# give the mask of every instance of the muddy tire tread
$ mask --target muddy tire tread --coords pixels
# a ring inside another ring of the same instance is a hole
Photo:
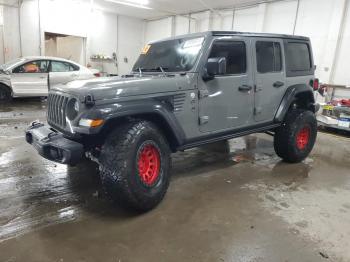
[[[158,204],[163,199],[169,184],[169,178],[166,182],[165,187],[157,197],[157,198],[151,201],[148,199],[142,199],[138,198],[129,186],[127,161],[131,161],[134,156],[130,150],[130,145],[136,144],[135,143],[139,133],[146,129],[159,133],[159,137],[170,156],[170,150],[163,136],[158,130],[155,125],[148,121],[142,120],[132,120],[132,121],[125,123],[111,132],[107,138],[105,144],[102,149],[100,161],[100,171],[103,188],[108,197],[119,205],[127,209],[142,212],[148,211]]]

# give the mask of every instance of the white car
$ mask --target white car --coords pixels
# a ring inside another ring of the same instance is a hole
[[[49,87],[56,84],[69,82],[69,81],[93,78],[99,75],[89,69],[72,61],[60,58],[52,57],[38,56],[36,57],[23,57],[4,64],[0,66],[0,101],[7,101],[14,97],[32,97],[47,96]]]

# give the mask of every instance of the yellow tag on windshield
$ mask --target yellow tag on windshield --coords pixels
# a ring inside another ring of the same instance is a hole
[[[142,50],[141,54],[145,54],[143,55],[147,54],[151,46],[152,45],[146,45]]]

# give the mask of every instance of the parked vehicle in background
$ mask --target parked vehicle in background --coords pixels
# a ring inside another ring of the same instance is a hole
[[[151,43],[144,48],[131,73],[124,77],[83,81],[76,81],[53,87],[48,98],[48,126],[35,122],[27,129],[26,140],[44,157],[50,160],[66,164],[76,164],[86,156],[99,164],[102,183],[107,193],[121,205],[141,211],[146,211],[155,207],[163,198],[169,185],[171,172],[171,152],[181,151],[205,144],[261,132],[266,132],[274,137],[274,147],[277,155],[287,162],[294,163],[304,160],[310,153],[316,140],[317,128],[315,113],[317,106],[314,99],[313,88],[318,86],[314,74],[315,67],[309,38],[300,36],[230,32],[218,32],[214,31],[177,37]]]
[[[15,97],[33,97],[48,96],[48,87],[57,84],[66,83],[73,80],[86,79],[95,78],[94,72],[87,68],[72,61],[55,57],[35,56],[37,57],[25,57],[16,59],[0,66],[0,101],[8,101]]]

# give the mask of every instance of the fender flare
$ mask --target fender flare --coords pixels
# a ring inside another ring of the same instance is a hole
[[[172,138],[176,140],[168,142],[172,144],[175,142],[177,146],[184,144],[185,140],[185,134],[175,115],[174,115],[172,106],[170,102],[166,101],[162,101],[155,99],[149,99],[147,100],[138,100],[123,102],[116,103],[105,105],[100,105],[92,112],[88,115],[94,118],[100,118],[105,119],[105,124],[100,128],[102,129],[110,124],[113,124],[113,121],[127,117],[136,118],[141,118],[143,117],[150,120],[161,120],[162,124],[166,125],[167,130],[162,130],[167,137],[170,131]]]
[[[309,102],[306,106],[308,107],[307,108],[313,112],[315,112],[315,101],[313,91],[311,87],[305,84],[297,84],[288,87],[284,95],[277,111],[275,115],[275,122],[282,122],[290,107],[293,103],[294,102],[302,96],[306,96],[307,98],[305,99],[309,100]]]

